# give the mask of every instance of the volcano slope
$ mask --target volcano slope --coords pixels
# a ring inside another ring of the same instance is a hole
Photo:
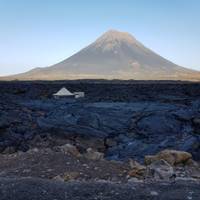
[[[75,54],[68,58],[52,66],[41,68],[36,68],[25,73],[7,77],[3,77],[0,79],[15,80],[15,79],[22,80],[47,80],[92,79],[115,79],[126,80],[130,79],[141,80],[199,80],[200,74],[196,71],[179,66],[162,57],[146,47],[135,38],[131,34],[114,30],[111,30],[105,33],[92,43]]]

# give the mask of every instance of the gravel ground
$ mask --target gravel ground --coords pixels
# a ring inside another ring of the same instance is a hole
[[[10,179],[0,178],[0,200],[67,200],[65,199],[74,200],[95,200],[93,199],[100,200],[141,200],[193,200],[199,200],[200,194],[200,184],[198,183],[187,182],[167,183],[160,183],[142,184],[134,183],[121,185],[107,182],[71,182],[65,183],[57,181],[50,181],[39,179],[28,178],[14,179]]]

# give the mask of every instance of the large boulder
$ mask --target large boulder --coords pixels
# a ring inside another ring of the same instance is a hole
[[[135,161],[131,159],[130,160],[130,164],[131,170],[128,175],[131,177],[135,177],[140,178],[144,176],[146,169],[146,167],[142,165],[136,161]]]
[[[104,157],[104,153],[98,152],[92,149],[93,148],[88,148],[86,153],[84,155],[85,158],[92,160],[102,160]]]
[[[153,178],[155,180],[171,180],[175,175],[173,167],[166,161],[162,159],[160,160],[158,160],[153,162],[148,166],[147,167],[146,174],[146,178]]]
[[[164,150],[155,155],[151,156],[145,156],[145,163],[146,165],[150,165],[152,162],[157,161],[162,159],[163,160],[167,161],[170,165],[174,166],[175,165],[182,164],[186,164],[188,160],[192,158],[192,155],[190,153],[182,151],[172,150]]]

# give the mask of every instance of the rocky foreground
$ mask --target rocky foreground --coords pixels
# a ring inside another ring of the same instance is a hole
[[[25,199],[29,200],[40,199],[44,200],[55,199],[61,200],[64,199],[70,199],[74,200],[81,199],[142,199],[160,199],[167,200],[172,199],[176,200],[193,199],[198,200],[200,193],[200,165],[194,161],[189,153],[171,150],[165,150],[153,156],[146,156],[144,165],[139,164],[137,161],[129,160],[129,162],[111,161],[105,160],[101,153],[89,150],[86,154],[81,154],[74,146],[67,144],[53,149],[40,149],[34,148],[24,153],[20,152],[7,155],[0,155],[0,172],[1,170],[0,186],[1,200],[12,200],[14,199],[19,200]]]
[[[108,182],[72,182],[64,183],[56,181],[51,181],[39,179],[29,178],[25,178],[21,179],[1,179],[0,184],[1,200],[14,200],[12,199],[20,200],[39,200],[48,200],[53,199],[60,200],[64,200],[68,199],[73,200],[95,200],[93,199],[100,200],[148,200],[188,200],[192,199],[194,200],[198,200],[200,195],[199,184],[191,182],[179,182],[171,184],[164,182],[157,184],[153,183],[149,184],[134,183],[128,184],[120,184]]]
[[[0,199],[115,199],[199,199],[200,177],[200,91],[200,84],[196,83],[152,82],[130,82],[80,81],[69,82],[0,82],[0,153]],[[86,93],[86,98],[72,102],[65,100],[54,100],[51,95],[63,86],[73,91],[82,91]]]

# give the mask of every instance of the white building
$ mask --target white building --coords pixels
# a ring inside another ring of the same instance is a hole
[[[60,98],[64,98],[62,97],[67,98],[75,98],[75,94],[72,93],[64,87],[60,89],[57,93],[53,94],[53,95],[56,99]]]
[[[72,93],[64,87],[60,89],[57,93],[53,94],[54,98],[58,99],[61,98],[73,99],[78,98],[82,98],[86,95],[85,94],[84,92],[76,92]]]
[[[75,92],[72,94],[75,94],[75,98],[81,98],[85,97],[85,93],[83,92]]]

